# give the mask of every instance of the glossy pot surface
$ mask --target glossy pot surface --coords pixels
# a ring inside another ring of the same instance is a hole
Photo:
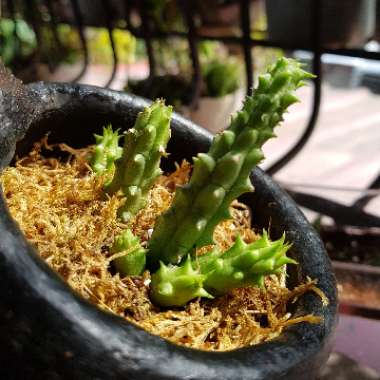
[[[292,310],[296,315],[312,314],[323,316],[323,323],[315,325],[303,323],[290,327],[277,339],[260,345],[228,352],[206,352],[180,347],[152,335],[116,316],[104,312],[75,294],[39,257],[23,236],[17,225],[9,215],[2,196],[0,200],[0,328],[0,379],[99,379],[160,380],[164,379],[211,380],[285,379],[292,380],[313,379],[325,361],[330,349],[337,312],[336,284],[323,244],[289,196],[258,168],[251,177],[257,191],[242,198],[253,208],[255,223],[262,227],[271,226],[271,233],[275,239],[284,232],[292,243],[291,256],[299,262],[299,266],[292,266],[288,280],[292,287],[308,277],[318,280],[318,285],[331,301],[328,307],[322,307],[319,297],[312,293],[305,294],[297,301]],[[49,132],[49,142],[63,142],[78,148],[93,143],[93,133],[100,132],[103,125],[111,122],[115,128],[129,128],[133,123],[137,113],[147,104],[145,100],[122,93],[88,86],[37,83],[29,87],[30,96],[26,102],[15,102],[11,94],[0,96],[0,168],[7,166],[16,152],[20,157],[29,151],[33,143]],[[190,160],[196,153],[207,150],[211,140],[211,134],[175,114],[172,121],[172,138],[169,145],[170,161],[163,163],[167,169],[176,161],[186,158]]]

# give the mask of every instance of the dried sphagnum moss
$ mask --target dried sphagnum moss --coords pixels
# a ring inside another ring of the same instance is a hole
[[[88,166],[86,158],[91,148],[75,150],[64,145],[59,146],[73,156],[66,162],[45,158],[40,153],[41,145],[50,148],[44,140],[26,157],[18,161],[15,166],[7,168],[0,177],[8,206],[13,217],[19,224],[28,240],[35,245],[42,258],[77,292],[103,309],[123,317],[149,331],[178,344],[206,350],[229,350],[266,341],[278,336],[287,325],[305,321],[313,323],[319,322],[319,318],[312,316],[293,318],[287,311],[287,303],[310,290],[319,291],[312,280],[292,290],[286,289],[283,276],[271,276],[266,279],[266,291],[256,288],[236,289],[228,295],[211,300],[195,300],[184,309],[161,310],[152,304],[148,296],[149,284],[149,272],[140,277],[121,279],[118,274],[110,274],[110,264],[115,255],[110,256],[109,249],[115,238],[126,226],[115,217],[122,200],[116,196],[106,197],[102,189],[104,179],[94,175]],[[127,225],[144,242],[148,240],[157,216],[168,208],[173,198],[175,187],[187,182],[191,169],[190,163],[184,162],[169,176],[161,176],[149,194],[148,205]],[[216,243],[224,249],[230,248],[238,232],[248,243],[259,237],[252,231],[250,211],[245,205],[235,202],[232,206],[232,219],[225,221],[218,226],[214,235]]]

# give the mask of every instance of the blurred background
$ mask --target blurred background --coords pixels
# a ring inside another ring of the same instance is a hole
[[[7,67],[26,83],[40,80],[85,83],[129,92],[152,99],[163,96],[178,111],[215,134],[228,125],[231,113],[240,107],[245,95],[250,93],[257,77],[275,59],[283,55],[300,59],[317,77],[298,92],[301,102],[292,107],[283,124],[277,131],[279,137],[268,144],[265,149],[267,158],[263,166],[293,197],[319,232],[331,257],[339,285],[341,319],[338,326],[335,350],[346,355],[331,359],[330,366],[338,368],[341,359],[351,371],[352,379],[378,379],[378,375],[366,366],[380,372],[380,174],[380,5],[377,0],[165,0],[0,0],[0,56]]]

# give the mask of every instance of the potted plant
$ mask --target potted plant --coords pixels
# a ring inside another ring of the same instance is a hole
[[[223,60],[214,58],[204,64],[202,69],[204,82],[202,95],[197,105],[189,109],[189,115],[190,119],[199,125],[203,126],[211,132],[216,133],[221,131],[227,126],[230,115],[240,108],[245,95],[244,89],[241,85],[241,76],[242,72],[240,62],[232,57]]]
[[[336,294],[334,278],[323,245],[290,198],[261,171],[256,168],[250,175],[257,190],[243,200],[255,210],[255,222],[263,228],[270,224],[272,236],[279,237],[285,232],[292,244],[292,257],[300,264],[288,270],[290,287],[304,280],[308,277],[318,280],[318,287],[329,299],[329,305],[323,308],[317,295],[310,293],[300,296],[291,312],[295,316],[311,313],[322,318],[319,324],[296,324],[290,327],[277,339],[259,345],[226,352],[207,352],[178,346],[150,334],[118,317],[100,310],[77,295],[39,258],[10,216],[2,197],[0,201],[0,280],[3,292],[0,304],[1,354],[5,364],[1,368],[3,378],[60,378],[107,379],[121,377],[159,379],[219,379],[223,377],[227,379],[310,379],[316,376],[329,351],[336,314]],[[30,86],[28,90],[12,91],[11,87],[4,87],[7,98],[1,99],[2,121],[0,126],[1,136],[1,167],[8,166],[14,151],[20,157],[30,150],[32,144],[49,132],[51,143],[64,142],[74,147],[81,147],[91,143],[93,132],[98,132],[105,123],[111,122],[114,127],[132,126],[138,112],[149,104],[141,99],[112,91],[86,86],[47,84],[40,83]],[[189,159],[198,152],[207,151],[210,144],[210,134],[175,114],[171,121],[172,137],[168,150],[171,154],[170,160],[179,161],[183,158]],[[276,100],[276,108],[296,100],[285,92]],[[279,91],[287,80],[287,74],[274,82],[273,91]],[[273,118],[262,118],[264,125],[278,121],[278,114],[272,113]],[[245,115],[236,118],[236,128],[245,123]],[[216,145],[208,154],[217,154],[215,149],[223,145]],[[262,110],[268,99],[262,96]],[[261,84],[263,89],[267,84],[265,76]],[[253,105],[248,101],[245,111]],[[22,99],[16,99],[21,93]]]
[[[169,67],[169,73],[149,77],[143,80],[129,82],[126,90],[136,94],[153,100],[159,97],[166,99],[169,104],[173,104],[177,110],[213,133],[217,133],[227,126],[230,115],[240,108],[245,94],[242,85],[242,66],[239,58],[229,56],[221,44],[210,41],[205,41],[198,44],[202,78],[199,98],[193,104],[191,99],[192,89],[192,83],[190,63],[187,54],[187,48],[177,44],[165,46],[165,55],[161,60],[161,71],[165,72],[167,62],[178,61],[178,72]]]
[[[26,59],[31,57],[35,51],[36,47],[36,39],[33,31],[25,21],[21,19],[11,20],[13,19],[2,18],[0,21],[0,41],[1,39],[0,55],[5,65],[14,68],[21,63],[25,63]]]

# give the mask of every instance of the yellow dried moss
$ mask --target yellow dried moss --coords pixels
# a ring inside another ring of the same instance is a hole
[[[41,147],[52,149],[44,140],[35,146],[30,155],[18,161],[15,166],[5,169],[0,178],[7,203],[11,213],[30,242],[34,244],[42,258],[78,293],[103,309],[121,316],[149,331],[178,344],[205,350],[229,350],[266,341],[278,336],[287,325],[303,322],[319,323],[319,318],[311,316],[292,318],[287,311],[287,304],[307,291],[319,291],[312,280],[292,290],[285,288],[284,276],[271,276],[266,279],[266,291],[257,288],[237,289],[230,294],[213,300],[197,300],[189,304],[185,309],[161,310],[153,305],[149,299],[149,271],[140,277],[120,278],[118,274],[111,274],[110,263],[114,257],[108,253],[116,235],[128,226],[144,243],[148,240],[157,216],[168,208],[173,198],[175,187],[187,182],[191,169],[190,163],[183,161],[171,175],[161,176],[149,194],[148,204],[128,225],[121,223],[116,215],[122,199],[117,196],[107,197],[102,190],[104,179],[94,176],[87,164],[87,157],[91,148],[75,150],[62,144],[60,148],[72,156],[64,162],[51,158],[45,158],[40,154]],[[230,247],[239,232],[248,243],[258,238],[251,228],[251,214],[247,206],[235,201],[231,208],[233,218],[222,223],[217,228],[214,235],[216,243],[224,249]]]

